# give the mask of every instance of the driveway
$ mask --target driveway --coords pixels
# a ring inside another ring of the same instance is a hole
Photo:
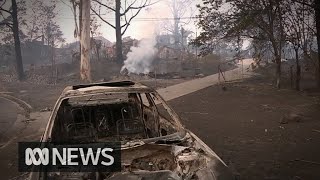
[[[13,125],[17,119],[18,109],[17,105],[14,103],[4,98],[0,97],[0,136],[0,143],[7,140],[6,133]]]
[[[161,89],[157,90],[162,97],[167,101],[186,95],[200,90],[211,86],[219,83],[219,74],[212,74],[214,75],[207,76],[203,78],[195,79]],[[243,67],[241,62],[237,68],[224,72],[220,77],[221,82],[225,81],[224,80],[223,77],[224,75],[226,81],[232,81],[250,77],[252,74],[252,72],[248,72],[247,69],[250,65],[252,63],[252,59],[244,59],[243,62]]]

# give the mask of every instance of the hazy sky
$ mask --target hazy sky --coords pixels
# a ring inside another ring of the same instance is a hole
[[[173,0],[161,0],[155,4],[144,9],[133,20],[131,24],[123,37],[130,36],[134,38],[139,39],[150,36],[156,31],[160,29],[161,24],[167,24],[164,18],[170,18],[171,23],[173,17],[170,9],[167,4]],[[68,0],[63,0],[66,4],[65,4],[60,0],[58,7],[58,14],[56,18],[57,21],[61,27],[67,42],[73,42],[77,40],[73,37],[74,28],[74,23],[72,11],[67,5],[70,5]],[[99,23],[101,23],[101,26],[99,30],[104,37],[111,41],[115,42],[115,30],[111,27],[103,22],[99,20]],[[195,16],[198,12],[195,5],[202,1],[200,0],[194,0],[191,6],[186,7],[187,11],[184,16],[185,17]],[[185,26],[185,30],[186,29],[196,32],[195,19],[189,20],[187,19],[183,21],[191,21]],[[114,24],[114,13],[109,13],[103,16],[103,17],[107,19],[110,23]],[[153,0],[154,3],[158,0]],[[137,0],[138,2],[143,0]]]
[[[130,36],[136,39],[140,39],[149,37],[156,32],[166,33],[170,33],[163,28],[164,25],[173,24],[173,16],[170,8],[170,4],[174,1],[172,0],[151,0],[151,2],[156,2],[156,3],[141,10],[139,14],[133,19],[128,29],[123,37]],[[70,0],[54,0],[58,2],[57,7],[57,13],[56,20],[60,26],[65,38],[67,43],[71,43],[77,41],[77,38],[74,37],[75,24],[71,7]],[[193,18],[190,19],[190,17],[195,17],[199,12],[195,5],[201,4],[203,0],[191,0],[191,4],[180,9],[185,9],[186,13],[180,18],[182,18],[181,22],[184,22],[188,24],[182,23],[184,28],[193,32],[190,36],[195,39],[197,33],[199,35],[200,31],[196,25],[197,19]],[[111,27],[97,18],[101,26],[98,31],[102,34],[101,35],[112,42],[115,42],[115,30]],[[104,13],[102,10],[103,18],[112,24],[115,22],[114,12]],[[27,12],[33,4],[33,2],[27,0]],[[245,41],[243,48],[249,45],[249,41]],[[144,0],[135,0],[139,3],[144,2]],[[124,4],[125,0],[122,0],[122,4]],[[175,0],[178,1],[187,1],[185,0]],[[134,0],[128,0],[129,3]],[[49,0],[43,0],[46,1],[51,1]]]

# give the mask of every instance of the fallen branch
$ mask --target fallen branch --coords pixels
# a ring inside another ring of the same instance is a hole
[[[208,114],[210,113],[198,112],[185,112],[183,113],[190,114],[202,114],[203,115]]]
[[[320,133],[320,130],[313,129],[312,131]]]
[[[294,161],[298,161],[311,164],[320,165],[320,162],[311,161],[299,159],[295,159]]]

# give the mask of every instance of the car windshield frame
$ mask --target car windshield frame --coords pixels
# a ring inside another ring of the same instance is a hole
[[[46,141],[51,141],[51,137],[55,119],[57,115],[57,113],[63,101],[71,98],[75,98],[87,96],[90,97],[90,96],[107,94],[122,93],[128,93],[126,94],[132,93],[143,94],[143,93],[155,96],[162,104],[170,116],[172,118],[166,120],[172,125],[176,128],[176,132],[162,136],[154,137],[152,138],[138,139],[126,141],[121,141],[121,144],[125,145],[126,144],[130,144],[130,142],[140,141],[144,143],[153,143],[159,141],[174,141],[181,140],[185,137],[187,132],[186,131],[184,127],[180,122],[180,118],[174,111],[159,94],[155,91],[145,91],[137,90],[133,91],[131,90],[129,91],[115,91],[107,92],[109,91],[101,92],[93,92],[82,94],[63,96],[58,99],[50,116],[49,121],[47,125],[43,140]],[[153,100],[151,102],[155,103]]]

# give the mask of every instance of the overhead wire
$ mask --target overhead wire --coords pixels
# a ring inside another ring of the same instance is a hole
[[[165,18],[136,18],[132,20],[139,21],[159,21],[174,20],[181,19],[179,20],[184,19],[200,19],[200,17],[194,16],[191,16],[189,17],[172,18],[169,18],[171,17]],[[60,16],[56,16],[57,19],[73,19],[73,17]],[[110,18],[110,17],[108,18],[104,18],[105,20],[110,21],[115,21],[115,18]],[[121,19],[121,21],[126,21],[123,19]],[[92,15],[94,15],[93,13]]]

